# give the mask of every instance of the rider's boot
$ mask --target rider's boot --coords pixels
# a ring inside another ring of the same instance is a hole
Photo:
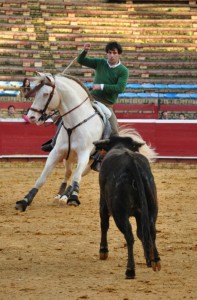
[[[53,148],[52,141],[52,139],[48,141],[43,144],[42,143],[41,150],[42,150],[46,152],[50,152]]]
[[[101,150],[97,151],[96,151],[94,155],[90,157],[93,159],[94,159],[94,160],[90,167],[91,167],[91,169],[95,171],[100,172],[102,161],[106,153],[105,151],[99,151]]]

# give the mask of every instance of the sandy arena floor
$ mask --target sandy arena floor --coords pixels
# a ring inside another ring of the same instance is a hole
[[[146,267],[141,245],[135,234],[135,221],[131,220],[135,237],[135,243],[134,247],[136,266],[136,280],[124,280],[127,257],[127,252],[124,239],[111,219],[109,237],[109,260],[100,262],[98,253],[100,237],[99,202],[98,173],[92,172],[83,178],[80,189],[80,196],[81,204],[78,208],[53,206],[52,202],[60,184],[63,173],[62,164],[58,166],[37,195],[31,207],[24,214],[14,210],[15,202],[21,199],[33,185],[43,167],[43,162],[25,162],[0,162],[0,168],[0,235],[0,300],[49,300],[74,300],[79,299],[108,300],[136,300],[197,299],[197,227],[196,223],[197,215],[197,165],[163,163],[155,164],[152,169],[155,176],[158,191],[159,205],[159,212],[157,224],[157,245],[161,257],[162,269],[159,273],[155,273]]]

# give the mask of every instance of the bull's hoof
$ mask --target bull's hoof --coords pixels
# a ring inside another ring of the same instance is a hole
[[[108,248],[100,248],[99,254],[100,256],[100,260],[106,260],[108,257],[108,251],[109,253]]]
[[[159,260],[155,259],[157,260],[151,261],[151,264],[153,271],[156,271],[154,272],[159,271],[161,270],[161,265],[160,260]]]
[[[125,279],[135,279],[135,269],[130,269],[128,267],[125,273]]]
[[[23,200],[18,201],[16,202],[15,209],[20,211],[23,212],[25,211],[28,205],[27,201]]]
[[[67,205],[70,206],[75,206],[76,207],[80,205],[80,202],[77,195],[71,195],[67,201]]]

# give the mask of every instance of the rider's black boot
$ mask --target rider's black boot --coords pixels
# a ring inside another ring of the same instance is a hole
[[[91,166],[90,166],[92,170],[99,172],[100,172],[101,164],[104,157],[104,155],[99,151],[97,151],[92,157],[91,155],[92,160],[93,158],[94,160]]]

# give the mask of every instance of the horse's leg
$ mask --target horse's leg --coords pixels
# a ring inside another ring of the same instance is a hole
[[[90,151],[85,151],[80,153],[82,154],[80,155],[78,155],[78,160],[77,167],[72,177],[71,182],[71,183],[67,188],[65,192],[61,198],[60,201],[65,203],[66,201],[68,205],[78,206],[80,203],[79,198],[78,200],[79,186],[81,179],[82,175],[89,161],[89,155]]]
[[[22,212],[26,210],[27,206],[29,206],[32,202],[38,191],[44,184],[48,176],[52,171],[55,166],[59,160],[61,158],[56,154],[58,153],[54,150],[55,148],[50,152],[50,153],[48,157],[44,168],[40,176],[37,180],[34,186],[27,194],[23,199],[16,202],[16,204],[15,208],[20,211]]]
[[[65,191],[66,191],[67,183],[69,179],[70,178],[72,173],[72,169],[71,165],[73,165],[68,161],[69,162],[64,161],[65,170],[65,174],[64,179],[59,188],[57,195],[55,197],[54,203],[60,203],[61,196],[64,195]]]
[[[134,279],[135,277],[135,267],[134,256],[133,251],[134,239],[130,222],[129,221],[128,215],[125,213],[119,211],[118,210],[117,215],[113,215],[114,219],[116,224],[119,229],[123,234],[127,243],[128,257],[127,268],[125,273],[126,277],[126,279]]]

